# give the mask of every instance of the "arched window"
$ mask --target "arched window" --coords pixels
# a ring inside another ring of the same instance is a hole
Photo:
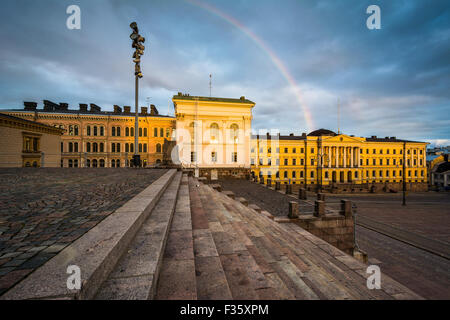
[[[134,152],[134,145],[132,142],[130,145],[130,152]]]
[[[116,167],[120,167],[120,159],[117,159],[116,162]]]
[[[117,133],[116,131],[118,137],[119,136],[120,138],[121,134],[121,130],[120,129],[122,128],[118,127],[117,128]]]
[[[73,152],[73,143],[71,142],[69,142],[69,152]]]
[[[169,137],[170,135],[170,129],[168,128],[166,128],[166,137]]]
[[[230,127],[230,136],[232,140],[234,143],[238,143],[238,140],[239,128],[237,124],[232,124]]]
[[[115,160],[113,160],[115,159],[111,160],[111,167],[114,168],[115,166]]]
[[[91,134],[91,127],[89,126],[87,126],[87,136],[90,136]]]
[[[116,128],[114,127],[112,127],[111,130],[111,135],[114,136],[115,136],[116,132]]]
[[[95,169],[98,165],[98,161],[95,159],[91,162],[93,163],[93,167],[95,167]]]
[[[74,129],[73,125],[69,125],[69,135],[73,136],[74,134]]]
[[[130,135],[130,128],[128,127],[126,127],[125,131],[125,135],[128,136]]]
[[[92,143],[88,142],[86,144],[86,152],[91,152],[91,144]]]
[[[100,143],[100,152],[104,152],[104,143]]]
[[[75,159],[74,162],[74,167],[78,167],[78,159]]]
[[[90,159],[87,159],[86,162],[86,167],[90,167],[91,166],[91,162]]]
[[[125,152],[129,152],[129,145],[127,142],[125,145]]]
[[[133,138],[134,134],[134,129],[132,126],[130,129],[130,136],[132,136]]]
[[[164,137],[164,129],[162,128],[160,128],[160,137]]]
[[[74,133],[77,137],[79,134],[79,129],[78,125],[75,125],[74,129]]]
[[[116,146],[116,151],[120,153],[120,143],[117,143]]]
[[[98,152],[98,145],[95,141],[93,144],[93,152]]]
[[[100,136],[104,136],[104,128],[102,125],[100,128]]]
[[[161,152],[161,144],[158,143],[156,146],[156,152],[159,153]]]
[[[70,168],[73,167],[73,160],[71,159],[68,160],[68,165]]]
[[[113,152],[114,154],[115,150],[115,143],[112,143],[111,146],[111,152]]]
[[[100,162],[100,167],[105,167],[105,160],[104,159],[100,159],[99,164]]]
[[[143,148],[143,152],[147,152],[147,145],[148,144],[144,143]]]
[[[211,141],[215,141],[217,142],[219,138],[219,127],[217,123],[212,123],[210,127],[210,135]]]
[[[154,128],[154,137],[157,137],[158,135],[158,129],[156,128]]]
[[[75,142],[74,145],[74,152],[78,152],[78,142]]]
[[[94,126],[93,130],[94,136],[98,136],[97,135],[98,131],[97,133],[98,129],[97,126]]]
[[[139,143],[139,152],[142,152],[142,145],[143,144]]]
[[[139,129],[139,136],[142,137],[143,131],[141,127]]]

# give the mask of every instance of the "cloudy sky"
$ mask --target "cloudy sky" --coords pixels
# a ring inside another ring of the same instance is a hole
[[[140,83],[140,104],[145,106],[148,96],[163,114],[174,113],[170,98],[179,91],[196,95],[209,96],[209,73],[213,75],[212,95],[220,97],[245,97],[255,102],[253,129],[279,129],[282,134],[307,132],[321,127],[337,131],[337,107],[339,98],[341,109],[341,132],[362,136],[393,136],[450,145],[450,5],[448,0],[352,0],[213,0],[97,0],[93,1],[59,0],[2,0],[0,15],[0,109],[22,108],[24,101],[38,101],[41,108],[43,99],[69,103],[71,108],[78,108],[78,103],[95,103],[110,111],[114,105],[134,105],[134,72],[129,23],[136,20],[141,34],[147,39],[141,64],[144,76]],[[66,26],[67,6],[77,4],[81,10],[81,30],[69,30]],[[381,30],[370,30],[366,27],[367,7],[374,4],[379,5],[381,12]]]

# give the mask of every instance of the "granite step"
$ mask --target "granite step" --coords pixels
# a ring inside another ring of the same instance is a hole
[[[221,300],[232,299],[232,296],[220,257],[213,238],[212,230],[216,230],[220,225],[220,221],[211,214],[210,209],[212,205],[200,191],[203,187],[203,184],[189,177],[189,190],[191,209],[194,256],[196,280],[197,292],[197,298],[200,300]]]
[[[188,181],[188,177],[184,173],[181,183],[174,215],[167,242],[158,283],[158,286],[155,298],[157,300],[193,300],[197,299],[197,289],[195,268],[192,223],[190,205]]]
[[[369,290],[366,285],[366,265],[349,256],[322,240],[309,233],[297,225],[292,223],[279,224],[251,208],[220,193],[205,185],[201,185],[200,189],[205,199],[209,200],[209,206],[215,205],[216,209],[210,208],[217,216],[222,228],[228,225],[233,226],[235,233],[241,237],[236,240],[232,234],[226,241],[217,236],[217,245],[224,248],[219,249],[219,253],[231,255],[236,254],[233,250],[235,241],[245,245],[247,251],[255,262],[269,285],[266,289],[276,293],[272,298],[289,299],[405,299],[420,299],[420,297],[395,281],[383,275],[385,282],[385,287],[380,290]],[[225,264],[236,263],[234,256],[227,259],[222,259]],[[230,288],[233,293],[233,282],[229,281]],[[249,270],[249,266],[244,266],[243,270]]]
[[[176,205],[182,176],[182,172],[177,172],[174,178],[157,203],[150,215],[144,223],[127,249],[96,295],[96,299],[103,300],[145,300],[154,298],[167,241]]]

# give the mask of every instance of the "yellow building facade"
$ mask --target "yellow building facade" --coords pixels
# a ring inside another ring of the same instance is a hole
[[[310,133],[299,136],[276,136],[264,135],[253,136],[251,146],[251,153],[252,175],[275,181],[279,181],[283,184],[293,184],[327,188],[334,188],[338,191],[349,191],[360,188],[371,188],[387,187],[393,190],[397,190],[401,187],[404,169],[406,174],[405,178],[409,189],[427,190],[426,143],[421,142],[401,140],[394,137],[379,138],[375,136],[368,138],[350,136],[343,134],[337,134],[329,130],[321,129]],[[402,168],[405,160],[405,169]]]
[[[119,106],[114,106],[114,112],[102,111],[99,106],[91,104],[89,109],[87,104],[80,104],[79,110],[69,110],[67,104],[56,104],[44,99],[44,108],[39,110],[35,102],[25,102],[25,110],[1,111],[5,114],[41,123],[64,130],[57,150],[61,158],[59,166],[64,167],[118,167],[129,166],[134,153],[135,117],[129,106],[125,106],[123,111]],[[147,107],[142,107],[139,116],[139,142],[138,149],[143,166],[148,166],[163,162],[163,154],[164,144],[171,140],[175,124],[173,117],[159,115],[156,109],[152,104],[150,114]]]
[[[40,123],[0,113],[0,167],[59,167],[61,156],[58,148],[61,141],[62,130],[58,128]]]
[[[250,154],[251,132],[252,109],[255,103],[242,97],[238,99],[191,96],[187,94],[180,93],[172,98],[176,115],[176,141],[178,157],[178,162],[182,167],[195,170],[196,174],[214,178],[224,176],[244,176],[250,174]]]

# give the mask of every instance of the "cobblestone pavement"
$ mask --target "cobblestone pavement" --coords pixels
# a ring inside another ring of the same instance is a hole
[[[166,172],[162,169],[98,168],[15,168],[11,169],[0,169],[0,295],[37,268],[53,257],[65,247],[74,241]]]
[[[388,225],[425,237],[443,242],[450,242],[450,193],[408,193],[407,198],[407,206],[401,206],[401,194],[344,194],[334,195],[326,194],[326,207],[337,210],[340,199],[348,199],[356,203],[358,216],[364,216]],[[367,252],[371,263],[380,265],[382,271],[424,297],[430,299],[450,299],[450,261],[446,259],[379,233],[357,225],[357,243],[362,250]],[[240,180],[221,180],[220,183],[224,190],[229,190],[268,211],[275,216],[287,215],[289,202],[295,199],[252,182]],[[300,206],[300,212],[307,213],[313,209]],[[315,194],[308,192],[308,200],[315,200]]]

